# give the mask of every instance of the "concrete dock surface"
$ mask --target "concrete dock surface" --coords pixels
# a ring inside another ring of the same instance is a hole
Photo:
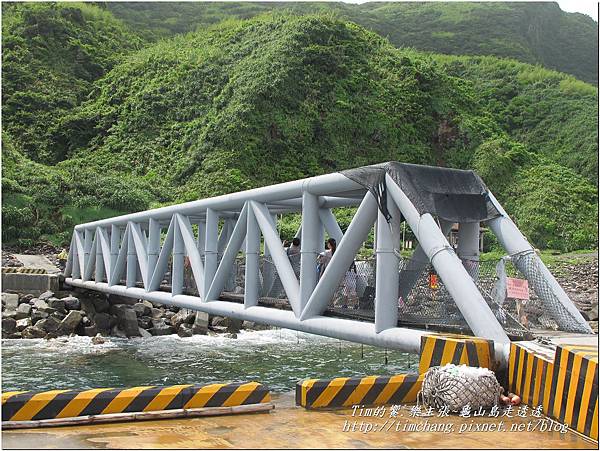
[[[482,417],[460,418],[456,414],[441,418],[433,417],[411,417],[409,408],[400,409],[397,417],[390,418],[388,406],[384,416],[376,417],[352,416],[352,410],[309,411],[295,406],[292,393],[272,397],[276,408],[269,413],[248,414],[182,419],[15,430],[2,432],[2,448],[7,449],[54,449],[95,448],[116,449],[221,448],[373,448],[496,449],[500,448],[573,449],[597,449],[599,444],[571,431],[561,434],[559,425],[544,417],[546,427],[551,427],[552,431],[527,431],[528,422],[532,428],[540,419],[532,417]],[[495,430],[501,421],[506,430],[502,432]],[[445,427],[437,431],[432,431],[432,426],[441,424]],[[365,431],[367,422],[377,430]],[[420,430],[407,431],[418,427]],[[475,431],[479,428],[487,431]]]

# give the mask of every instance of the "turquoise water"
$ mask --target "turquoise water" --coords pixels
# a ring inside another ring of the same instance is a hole
[[[297,381],[306,378],[322,378],[344,376],[386,375],[418,370],[418,356],[356,344],[283,329],[261,331],[243,331],[234,339],[217,336],[195,336],[188,338],[171,336],[131,339],[108,338],[105,344],[93,345],[89,337],[60,338],[52,340],[35,339],[27,340],[2,340],[2,391],[23,390],[76,389],[146,385],[196,384],[255,380],[266,384],[275,392],[293,391]]]

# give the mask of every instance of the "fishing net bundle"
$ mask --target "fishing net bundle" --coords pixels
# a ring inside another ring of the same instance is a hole
[[[443,366],[431,367],[425,374],[419,397],[426,406],[438,409],[446,405],[453,412],[458,412],[468,405],[471,409],[486,408],[498,404],[502,388],[498,382],[494,373],[487,368],[471,367],[464,365],[447,364]]]

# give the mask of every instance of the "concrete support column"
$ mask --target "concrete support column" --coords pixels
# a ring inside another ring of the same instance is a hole
[[[217,267],[217,258],[218,224],[219,218],[218,213],[209,207],[206,211],[206,223],[205,246],[204,284],[203,295],[207,293],[213,280]]]
[[[479,222],[474,222],[470,223],[459,223],[457,253],[469,275],[477,282],[479,275],[479,236],[480,226]]]
[[[305,191],[302,198],[301,250],[300,273],[300,303],[301,309],[304,309],[317,283],[316,262],[320,247],[319,243],[321,223],[319,216],[319,212],[318,197]]]
[[[400,246],[400,213],[393,201],[388,201],[388,209],[392,218],[388,224],[384,215],[378,210],[376,252],[376,282],[375,305],[375,331],[378,333],[388,328],[397,327],[398,311],[399,256],[394,252]]]
[[[259,264],[260,242],[260,230],[253,211],[250,207],[247,214],[247,227],[246,240],[245,259],[246,263],[245,270],[245,285],[244,304],[246,308],[258,305],[259,289]]]

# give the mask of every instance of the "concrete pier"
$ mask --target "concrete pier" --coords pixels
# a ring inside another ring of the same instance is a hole
[[[442,418],[411,418],[407,408],[401,410],[396,418],[401,424],[408,423],[417,425],[434,422],[452,424],[455,432],[398,431],[394,428],[371,432],[344,430],[346,422],[362,421],[383,424],[388,417],[380,418],[352,417],[352,409],[329,411],[310,411],[294,406],[293,394],[273,396],[276,409],[267,414],[240,415],[179,420],[146,421],[142,422],[8,431],[2,433],[4,448],[64,449],[69,448],[139,448],[143,449],[180,448],[329,448],[410,448],[466,449],[473,448],[487,449],[508,448],[553,449],[559,448],[578,449],[597,449],[598,444],[574,432],[526,432],[527,422],[533,419],[529,417],[495,418],[460,418],[456,415]],[[475,426],[469,431],[459,433],[460,425],[494,423],[503,421],[507,430],[503,432],[474,432]]]

